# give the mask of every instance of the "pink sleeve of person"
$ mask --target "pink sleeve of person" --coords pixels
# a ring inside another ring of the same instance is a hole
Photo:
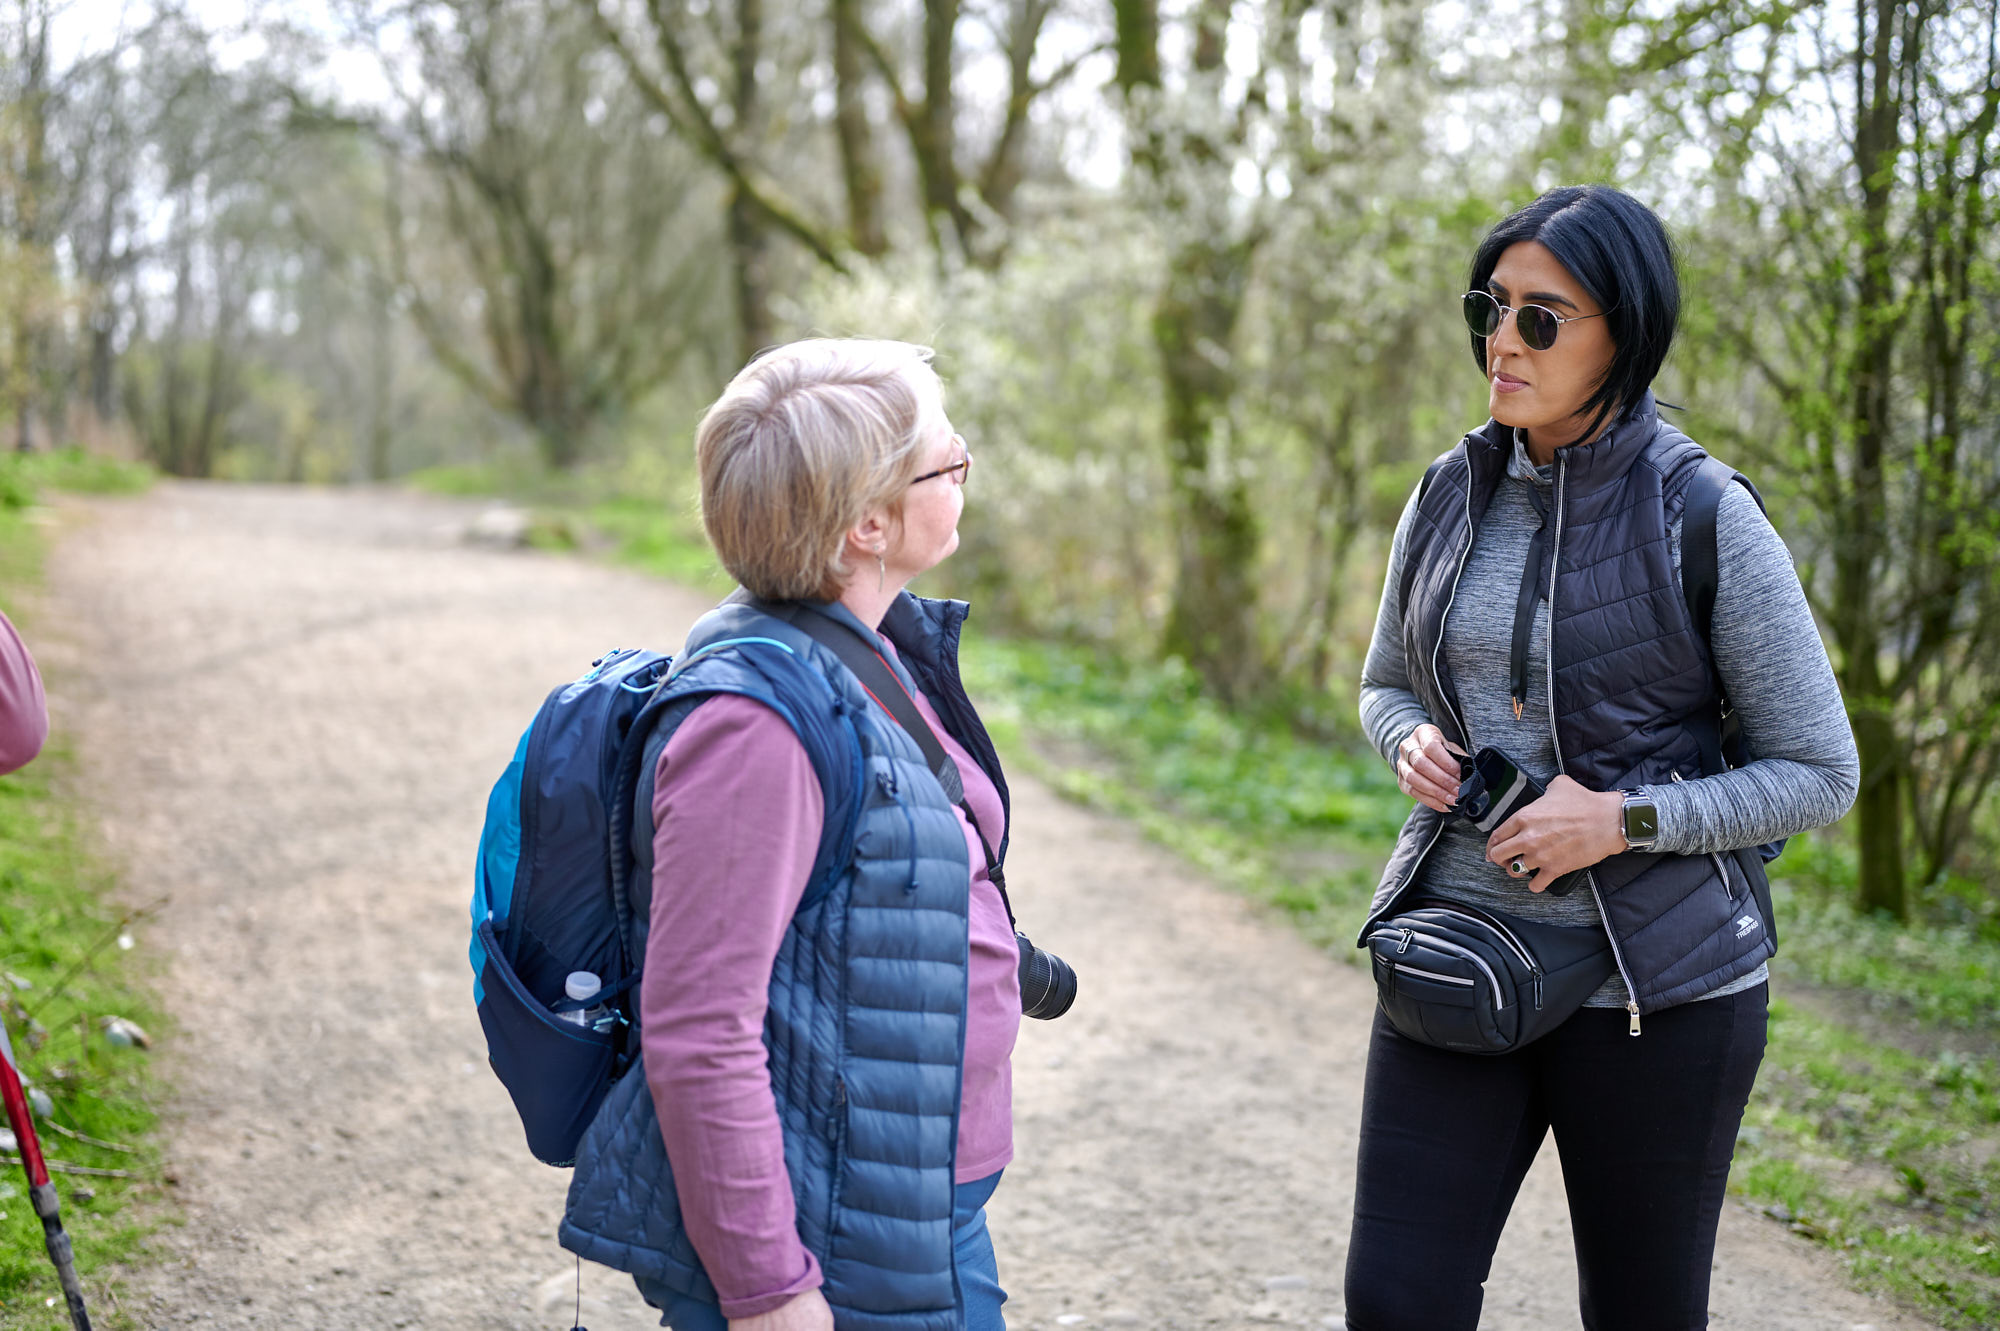
[[[36,757],[47,738],[48,722],[42,680],[31,654],[4,613],[0,613],[0,775],[19,769]]]

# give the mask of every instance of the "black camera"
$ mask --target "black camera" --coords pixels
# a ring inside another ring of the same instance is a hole
[[[1546,789],[1502,751],[1488,746],[1475,755],[1458,757],[1462,781],[1453,809],[1480,831],[1491,834],[1517,812],[1543,795]],[[1565,896],[1586,879],[1580,870],[1550,883],[1545,890],[1549,896]]]
[[[1055,954],[1038,948],[1023,934],[1017,931],[1016,938],[1019,955],[1018,977],[1023,1013],[1027,1017],[1042,1020],[1052,1020],[1066,1013],[1074,1002],[1077,991],[1077,979],[1074,969]]]
[[[1505,753],[1488,746],[1472,756],[1459,755],[1461,784],[1454,809],[1482,832],[1492,832],[1516,812],[1542,795],[1545,789],[1524,771]]]

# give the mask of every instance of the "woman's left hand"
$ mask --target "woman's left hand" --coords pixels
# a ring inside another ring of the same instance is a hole
[[[1502,824],[1488,840],[1487,858],[1538,893],[1570,872],[1592,866],[1626,849],[1623,826],[1623,796],[1618,792],[1592,792],[1564,774],[1552,779],[1543,795]]]

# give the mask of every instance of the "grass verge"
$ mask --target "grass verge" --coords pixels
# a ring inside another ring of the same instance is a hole
[[[59,734],[32,765],[0,779],[0,1009],[25,1079],[32,1085],[38,1135],[51,1168],[95,1323],[108,1328],[132,1324],[111,1305],[101,1275],[108,1266],[134,1259],[148,1226],[128,1216],[126,1205],[158,1176],[158,1155],[147,1137],[154,1123],[154,1089],[143,1050],[110,1044],[100,1022],[118,1015],[157,1035],[164,1026],[132,947],[144,917],[112,906],[114,875],[91,850],[84,813],[69,794],[74,758]],[[0,463],[0,586],[14,591],[38,581],[45,538],[32,498],[43,485],[121,493],[144,487],[144,469],[60,452],[6,459]],[[69,1325],[38,1221],[28,1204],[25,1175],[9,1150],[0,1166],[0,1325],[25,1331],[56,1331]]]
[[[1781,999],[1773,1003],[1769,1050],[1740,1135],[1731,1184],[1793,1231],[1840,1254],[1857,1284],[1897,1296],[1948,1329],[2000,1327],[2000,1242],[1994,1209],[2000,1197],[2000,1081],[1992,1061],[1947,1049],[1927,1055],[1868,1039],[1812,1010],[1807,1002]]]
[[[1778,868],[1779,982],[1768,1051],[1740,1140],[1731,1186],[1799,1235],[1838,1251],[1857,1285],[1895,1295],[1947,1328],[2000,1327],[2000,1065],[2000,930],[1938,903],[1933,922],[1899,925],[1853,912],[1853,855],[1837,833],[1795,839]],[[1114,661],[1079,648],[974,635],[964,646],[964,675],[1006,756],[1077,801],[1121,815],[1222,882],[1278,910],[1308,937],[1358,965],[1352,940],[1380,866],[1409,808],[1385,765],[1366,748],[1301,737],[1283,715],[1230,712],[1206,698],[1185,666]],[[575,520],[584,534],[539,543],[597,547],[615,559],[682,582],[722,591],[729,586],[691,517],[676,519],[665,504],[599,499],[545,507],[537,529]]]

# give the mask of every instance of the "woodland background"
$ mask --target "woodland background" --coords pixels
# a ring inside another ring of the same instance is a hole
[[[1011,763],[1122,817],[1343,955],[1407,802],[1357,732],[1354,692],[1394,520],[1425,466],[1485,414],[1458,307],[1474,246],[1492,223],[1552,185],[1606,180],[1655,206],[1677,238],[1686,296],[1681,337],[1656,387],[1687,431],[1756,481],[1795,557],[1842,685],[1864,764],[1855,812],[1779,860],[1771,1044],[1737,1145],[1733,1189],[1942,1327],[2000,1326],[2000,236],[2000,9],[1987,0],[809,0],[0,0],[0,598],[33,640],[47,490],[143,490],[154,476],[324,486],[405,485],[503,499],[527,536],[717,587],[695,511],[691,440],[698,413],[757,348],[806,334],[897,336],[935,345],[953,419],[978,457],[959,553],[923,585],[977,602],[965,669]],[[166,1196],[143,1053],[92,1038],[88,1014],[115,1011],[161,1028],[145,971],[117,960],[146,911],[121,898],[64,736],[0,795],[0,1012],[99,1191],[68,1194],[86,1263],[111,1271],[144,1240],[120,1206]],[[0,1211],[0,1323],[40,1304],[47,1269],[27,1206]]]
[[[1859,905],[1900,918],[1929,901],[1992,923],[2000,745],[2000,227],[1998,10],[1970,1],[1547,0],[1474,6],[1449,0],[367,0],[259,6],[9,1],[0,29],[0,403],[16,448],[125,450],[173,476],[334,483],[404,478],[613,497],[691,532],[690,423],[755,348],[807,333],[899,335],[933,343],[980,477],[950,584],[979,598],[987,628],[1185,665],[1220,705],[1278,711],[1306,733],[1351,742],[1353,682],[1394,517],[1422,467],[1484,413],[1455,305],[1476,240],[1502,214],[1556,183],[1610,180],[1655,205],[1676,232],[1689,297],[1683,333],[1658,387],[1691,434],[1753,476],[1793,549],[1845,690],[1866,772],[1852,830]]]

